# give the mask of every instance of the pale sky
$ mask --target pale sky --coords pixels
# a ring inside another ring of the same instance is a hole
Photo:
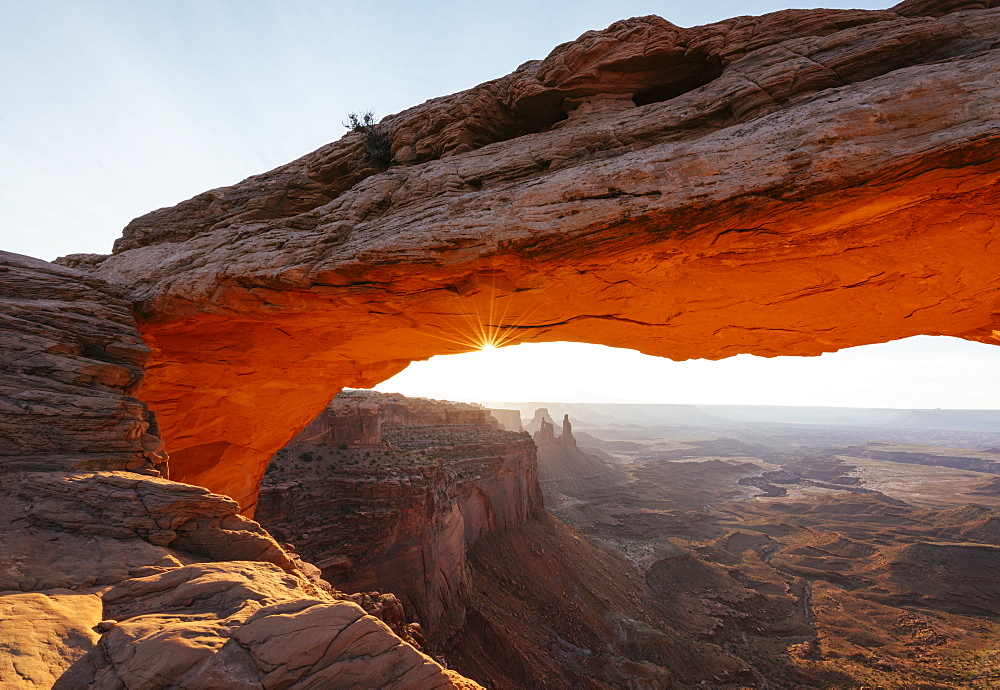
[[[683,26],[813,4],[782,2],[674,2],[645,0],[541,2],[465,1],[174,0],[163,2],[72,0],[0,0],[0,89],[5,95],[0,111],[0,248],[46,259],[73,252],[106,252],[131,218],[285,163],[342,136],[346,113],[372,108],[381,116],[507,74],[523,62],[544,57],[555,45],[628,16],[657,14]],[[625,351],[578,344],[538,344],[417,363],[384,387],[418,395],[473,399],[620,399],[671,402],[843,405],[910,407],[1000,407],[1000,349],[944,338],[923,338],[805,359],[736,357],[722,362],[675,363]],[[892,2],[823,2],[825,7],[883,9]]]

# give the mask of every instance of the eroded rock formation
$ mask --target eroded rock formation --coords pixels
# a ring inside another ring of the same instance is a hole
[[[689,659],[679,652],[679,642],[658,627],[637,572],[621,558],[598,549],[542,509],[533,444],[526,434],[494,430],[481,407],[353,390],[336,398],[327,410],[336,410],[346,426],[345,410],[354,409],[367,418],[383,414],[381,446],[334,446],[328,438],[307,437],[308,428],[272,460],[264,479],[257,516],[270,531],[294,543],[296,551],[322,568],[324,576],[339,589],[392,592],[402,601],[410,618],[417,617],[426,647],[453,668],[491,687],[670,687],[674,676],[666,666]],[[565,433],[554,444],[579,453]],[[714,655],[698,650],[699,663]]]
[[[349,591],[388,591],[401,599],[409,615],[432,631],[455,626],[454,616],[470,590],[467,551],[483,535],[524,525],[543,511],[533,444],[526,434],[499,431],[488,410],[478,406],[354,390],[337,397],[319,418],[334,416],[344,428],[353,425],[349,410],[355,410],[355,421],[376,424],[381,431],[376,443],[361,445],[338,444],[339,435],[324,436],[310,433],[314,422],[273,458],[266,474],[257,517],[270,531],[295,544],[298,553],[321,568],[324,577],[337,588]]]
[[[541,418],[539,424],[539,429],[531,436],[537,445],[547,445],[557,443],[554,424],[550,422],[545,418]]]
[[[520,413],[517,409],[494,408],[490,408],[489,412],[497,421],[502,428],[508,431],[520,432],[524,430]]]
[[[110,257],[77,255],[61,267],[3,253],[0,257],[0,540],[0,631],[8,654],[0,663],[0,683],[25,686],[292,687],[318,680],[330,687],[370,683],[386,687],[469,685],[394,635],[391,629],[309,576],[314,572],[238,511],[252,513],[266,460],[327,405],[339,387],[373,385],[420,358],[473,348],[499,333],[516,341],[573,340],[607,344],[675,358],[817,353],[924,333],[998,342],[1000,167],[1000,11],[997,0],[908,0],[886,11],[792,10],[683,30],[658,17],[633,18],[585,35],[505,77],[387,118],[395,164],[383,172],[364,162],[362,134],[353,134],[283,167],[132,222]],[[996,551],[935,544],[910,546],[898,558],[908,582],[920,582],[942,559],[941,548],[996,568]],[[170,451],[170,475],[217,493],[158,477]],[[492,627],[505,620],[486,592],[479,613],[494,605]],[[470,649],[484,648],[486,637],[469,639]]]
[[[158,470],[168,460],[152,414],[136,397],[147,352],[124,299],[109,285],[80,271],[0,252],[0,664],[0,688],[195,688],[350,687],[366,684],[391,687],[479,687],[446,669],[395,635],[389,627],[315,577],[318,571],[285,550],[229,497],[161,478]]]
[[[383,120],[393,139],[393,165],[381,173],[362,159],[362,134],[354,133],[273,171],[143,216],[129,225],[111,257],[71,259],[129,290],[138,307],[142,334],[154,353],[142,398],[158,413],[176,477],[229,494],[252,512],[258,481],[268,458],[325,407],[339,386],[372,386],[419,358],[465,350],[497,329],[519,341],[585,340],[673,358],[719,358],[739,353],[809,355],[920,334],[947,335],[994,342],[998,308],[997,254],[1000,163],[996,105],[1000,97],[1000,12],[995,1],[908,0],[889,10],[790,10],[684,29],[656,16],[630,19],[584,35],[504,77],[452,96],[438,98]]]
[[[617,469],[607,455],[596,449],[578,447],[572,431],[572,424],[568,414],[564,415],[561,434],[555,435],[555,426],[546,408],[538,408],[531,424],[538,423],[538,429],[533,436],[537,449],[539,481],[545,495],[545,504],[551,508],[566,499],[562,494],[596,484],[613,483],[619,478]]]
[[[4,469],[128,470],[154,473],[165,465],[166,458],[153,416],[135,396],[150,352],[137,331],[129,303],[110,285],[85,273],[24,256],[0,251],[0,466]]]
[[[541,431],[544,426],[552,427],[552,431],[546,431],[545,435],[554,437],[554,422],[549,412],[548,408],[537,408],[525,428],[534,436]]]

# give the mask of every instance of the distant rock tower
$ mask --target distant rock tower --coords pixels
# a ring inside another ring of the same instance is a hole
[[[576,447],[576,441],[572,433],[572,426],[568,414],[565,414],[563,422],[563,433],[559,438],[559,442],[564,445]]]
[[[540,429],[533,434],[533,438],[537,446],[556,443],[555,431],[555,427],[553,423],[545,419],[540,419]]]

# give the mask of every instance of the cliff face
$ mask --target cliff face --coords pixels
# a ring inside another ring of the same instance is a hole
[[[329,688],[351,686],[350,678],[362,677],[376,687],[476,687],[402,641],[383,622],[312,577],[316,570],[285,551],[255,522],[240,515],[236,501],[205,489],[162,479],[158,470],[168,461],[153,415],[133,395],[140,387],[147,353],[125,300],[110,285],[78,271],[0,251],[0,611],[0,687],[21,688],[240,688],[299,687],[318,682]]]
[[[335,446],[301,434],[272,460],[261,489],[258,517],[271,532],[295,544],[296,551],[322,568],[323,575],[338,589],[391,592],[402,601],[409,618],[418,618],[426,647],[453,668],[492,687],[626,687],[669,687],[673,676],[665,666],[704,658],[701,651],[685,656],[659,625],[637,572],[621,558],[598,549],[542,509],[534,445],[527,434],[499,431],[473,406],[355,391],[335,398],[325,413],[360,409],[367,418],[384,415],[379,446]],[[578,453],[568,420],[556,445]],[[455,419],[477,419],[478,423],[441,423]]]
[[[295,545],[298,552],[321,568],[325,579],[344,591],[390,591],[400,599],[409,613],[430,629],[447,628],[446,612],[457,610],[469,587],[467,551],[483,534],[523,525],[541,511],[534,446],[526,435],[496,430],[496,423],[482,407],[357,391],[337,397],[320,417],[333,415],[348,421],[347,411],[354,408],[366,420],[377,419],[381,434],[376,443],[363,446],[334,445],[332,437],[309,435],[310,426],[272,460],[262,488],[258,517],[268,529]]]
[[[177,477],[229,494],[252,512],[258,481],[269,458],[322,410],[340,386],[373,386],[417,359],[469,349],[492,332],[524,341],[584,340],[674,358],[718,358],[738,354],[809,355],[920,334],[945,335],[995,342],[1000,286],[993,257],[1000,232],[1000,138],[995,107],[1000,98],[1000,12],[996,1],[908,0],[889,10],[790,10],[685,29],[653,16],[626,20],[584,35],[510,75],[385,118],[393,139],[393,165],[381,172],[362,158],[363,134],[353,133],[281,168],[134,220],[110,257],[85,260],[98,274],[130,291],[153,363],[141,398],[157,411]]]
[[[376,447],[381,444],[382,436],[381,426],[384,418],[378,405],[363,397],[336,398],[292,440],[290,444],[306,447],[315,444],[338,446],[343,445],[354,447]]]
[[[489,410],[491,415],[499,423],[500,427],[508,431],[520,432],[524,430],[522,423],[520,412],[515,409],[492,408]]]
[[[552,428],[551,433],[546,432],[546,436],[554,437],[554,422],[547,408],[537,408],[532,418],[526,426],[526,430],[532,433],[533,437],[542,430],[543,425],[547,425]],[[536,438],[536,443],[540,440]]]

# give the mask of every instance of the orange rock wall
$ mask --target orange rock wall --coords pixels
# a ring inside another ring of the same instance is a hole
[[[676,359],[725,357],[745,352],[763,356],[810,355],[917,335],[947,335],[989,340],[1000,326],[1000,221],[1000,160],[958,170],[932,170],[913,179],[815,197],[796,203],[770,202],[766,220],[755,216],[761,209],[730,215],[727,225],[748,230],[705,230],[692,236],[661,238],[655,218],[636,218],[628,232],[648,242],[633,249],[586,256],[554,257],[544,262],[509,255],[441,268],[375,267],[368,278],[381,287],[344,285],[340,290],[357,305],[336,310],[337,323],[323,327],[315,315],[330,317],[330,295],[296,294],[292,314],[266,313],[256,323],[210,315],[140,326],[155,355],[141,397],[158,415],[171,460],[171,477],[233,496],[249,509],[267,459],[311,420],[343,386],[370,387],[396,374],[411,360],[470,349],[439,339],[471,335],[467,320],[497,304],[516,342],[567,341],[598,343]],[[504,290],[482,287],[464,296],[448,288],[478,274],[511,286]],[[396,313],[373,313],[372,304],[384,303]]]

